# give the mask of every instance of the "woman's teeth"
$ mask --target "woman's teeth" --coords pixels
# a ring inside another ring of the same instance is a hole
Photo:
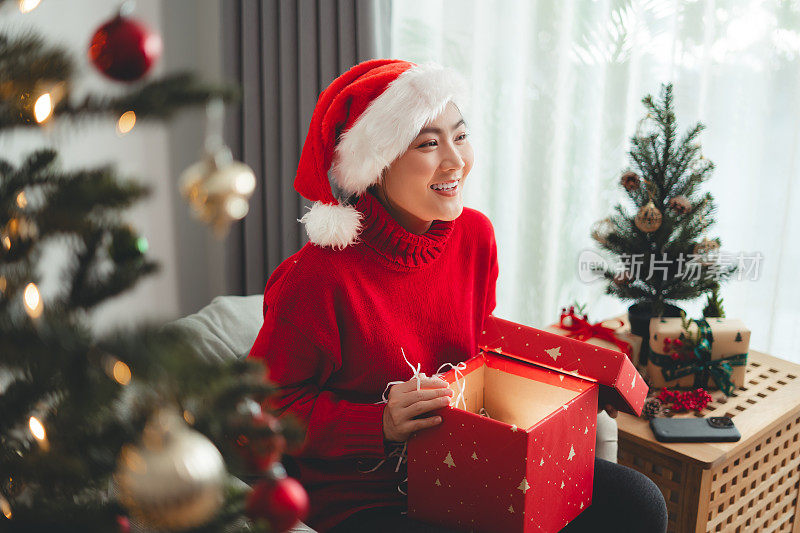
[[[452,190],[456,188],[458,184],[458,181],[452,181],[454,182],[450,182],[442,184],[437,184],[431,185],[431,188],[435,190],[446,190],[444,191]]]

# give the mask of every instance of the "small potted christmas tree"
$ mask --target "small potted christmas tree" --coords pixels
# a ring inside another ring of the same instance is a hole
[[[673,104],[673,85],[663,85],[658,101],[649,94],[641,100],[648,111],[631,139],[632,147],[628,154],[632,165],[621,174],[620,185],[627,193],[627,202],[618,204],[612,215],[594,224],[590,235],[602,248],[617,258],[617,268],[607,266],[599,270],[607,281],[606,293],[634,303],[628,309],[633,334],[649,338],[649,319],[654,316],[681,316],[681,310],[670,302],[694,299],[718,290],[720,281],[729,278],[737,266],[720,264],[720,238],[708,238],[708,229],[713,224],[714,200],[710,193],[700,191],[701,184],[710,178],[715,165],[703,156],[697,138],[705,126],[698,122],[679,139]],[[642,357],[646,363],[647,352],[643,348]]]

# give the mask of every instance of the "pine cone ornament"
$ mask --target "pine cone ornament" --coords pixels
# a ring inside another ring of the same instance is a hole
[[[695,245],[694,249],[694,253],[699,255],[703,255],[715,252],[720,248],[720,244],[715,240],[704,238],[701,242]]]
[[[620,179],[620,183],[623,188],[627,191],[633,191],[639,189],[641,182],[639,175],[632,171],[628,171],[623,174]]]
[[[660,413],[662,406],[661,401],[656,398],[652,398],[647,400],[643,408],[641,417],[648,420],[656,416]]]
[[[677,196],[669,200],[668,206],[674,213],[683,215],[687,213],[691,207],[691,203],[687,197],[683,196]]]
[[[616,285],[621,286],[627,286],[633,281],[633,277],[629,270],[625,270],[618,273],[614,276],[613,281]]]

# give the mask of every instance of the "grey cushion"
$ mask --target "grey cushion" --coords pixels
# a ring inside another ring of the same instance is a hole
[[[214,298],[212,302],[196,313],[177,320],[167,325],[165,329],[177,328],[182,331],[189,334],[193,346],[204,359],[222,361],[246,357],[256,338],[263,322],[263,295],[243,296],[221,296]]]

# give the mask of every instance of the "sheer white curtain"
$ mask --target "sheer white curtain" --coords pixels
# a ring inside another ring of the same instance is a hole
[[[724,252],[762,253],[762,258],[744,278],[723,284],[722,294],[728,316],[743,319],[752,331],[751,347],[800,363],[800,291],[796,274],[800,260],[800,1],[688,0],[578,1],[394,0],[392,11],[391,56],[417,62],[432,60],[457,68],[471,82],[471,105],[464,110],[477,159],[465,190],[467,204],[488,214],[496,228],[500,265],[497,315],[538,327],[557,320],[560,307],[576,300],[586,304],[592,321],[624,312],[628,304],[605,295],[603,283],[583,284],[578,277],[578,254],[594,247],[588,233],[593,222],[610,214],[614,204],[624,197],[617,180],[628,162],[629,139],[645,112],[640,100],[646,93],[657,94],[662,82],[675,82],[676,114],[682,131],[699,120],[708,126],[700,139],[704,155],[717,165],[708,187],[718,202],[717,222],[708,237],[721,236]],[[699,316],[702,305],[699,301],[678,303],[693,316]]]

